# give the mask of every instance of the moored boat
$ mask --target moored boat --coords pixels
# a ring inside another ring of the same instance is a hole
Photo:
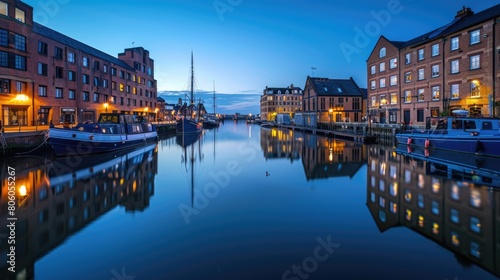
[[[137,116],[119,113],[102,113],[99,118],[97,123],[84,124],[80,123],[73,128],[49,128],[47,141],[54,151],[57,156],[74,155],[87,155],[115,151],[141,145],[153,141],[157,141],[158,137],[156,127],[150,123],[138,120]]]
[[[430,148],[489,156],[500,157],[500,119],[494,118],[478,118],[458,116],[449,116],[447,117],[431,117],[426,120],[426,126],[424,130],[414,129],[404,130],[396,134],[397,143],[404,144],[410,147]]]
[[[180,134],[184,133],[191,134],[189,133],[195,134],[199,133],[202,131],[203,127],[202,123],[194,119],[184,117],[177,120],[176,129],[177,133]]]

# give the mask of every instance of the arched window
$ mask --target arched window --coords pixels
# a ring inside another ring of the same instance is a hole
[[[379,58],[382,58],[386,56],[386,48],[384,47],[380,49],[379,54]]]

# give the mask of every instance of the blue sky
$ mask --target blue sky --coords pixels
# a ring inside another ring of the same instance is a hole
[[[114,56],[126,48],[141,46],[149,50],[151,56],[155,61],[155,77],[158,82],[158,90],[178,91],[187,89],[190,70],[190,51],[194,51],[195,69],[198,89],[211,91],[215,80],[217,93],[261,93],[266,86],[277,87],[293,84],[300,87],[304,86],[307,75],[335,78],[353,78],[362,87],[366,87],[366,60],[381,34],[391,40],[408,40],[450,22],[462,6],[467,6],[478,12],[499,3],[492,0],[479,1],[465,0],[444,1],[416,0],[353,1],[283,0],[183,0],[146,0],[142,1],[122,0],[95,1],[91,0],[25,0],[26,3],[34,7],[34,18],[37,22]],[[365,41],[358,40],[360,29],[365,35]],[[347,55],[342,48],[352,51]]]

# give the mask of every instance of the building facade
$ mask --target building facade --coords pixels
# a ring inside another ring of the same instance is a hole
[[[302,89],[291,84],[289,87],[279,88],[273,88],[267,87],[263,90],[263,94],[260,100],[260,114],[262,120],[270,121],[274,121],[278,113],[279,114],[288,113],[292,119],[295,113],[301,111],[302,107]]]
[[[365,111],[366,106],[364,106],[363,91],[352,78],[348,79],[335,79],[312,77],[308,76],[305,84],[303,98],[303,111],[307,114],[314,114],[318,122],[361,122]]]
[[[427,117],[453,114],[453,110],[462,109],[467,110],[471,116],[483,116],[488,117],[499,116],[495,111],[495,101],[500,100],[499,91],[500,65],[498,47],[500,32],[497,22],[500,18],[500,4],[476,14],[469,8],[464,8],[458,11],[454,19],[448,24],[405,42],[391,41],[381,35],[367,61],[368,93],[368,113],[372,120],[385,123],[411,122],[422,125]]]
[[[160,108],[157,102],[157,90],[154,75],[154,60],[149,57],[149,52],[141,47],[130,48],[114,57],[37,23],[33,21],[33,8],[21,1],[0,0],[0,97],[2,125],[9,126],[43,125],[53,122],[53,124],[69,124],[88,121],[95,121],[101,112],[121,112],[146,116],[153,121]]]

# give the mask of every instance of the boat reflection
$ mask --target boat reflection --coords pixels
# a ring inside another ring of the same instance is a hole
[[[369,147],[367,189],[367,206],[380,231],[383,232],[394,227],[404,226],[431,240],[455,254],[458,261],[463,265],[475,264],[483,268],[496,276],[500,276],[500,261],[497,257],[500,252],[498,244],[497,230],[500,226],[500,213],[494,209],[500,204],[500,193],[492,185],[492,180],[482,178],[491,178],[499,175],[490,170],[483,174],[476,169],[475,173],[470,173],[470,167],[463,165],[453,165],[444,163],[445,158],[416,157],[406,154],[399,154],[394,150],[377,147]]]
[[[0,263],[0,273],[3,279],[33,279],[35,274],[34,269],[37,260],[64,242],[68,237],[81,230],[118,205],[123,206],[126,212],[143,211],[149,206],[150,197],[154,195],[154,178],[157,173],[157,149],[156,143],[127,152],[85,157],[59,158],[55,161],[41,158],[16,158],[3,161],[2,173],[9,166],[16,169],[16,194],[17,204],[15,212],[16,222],[16,274],[7,270],[9,266],[5,260]],[[10,216],[8,212],[8,188],[7,179],[3,179],[0,200],[2,206],[0,210],[0,256],[6,257],[10,245],[7,242],[7,228],[5,223]],[[7,178],[4,173],[1,178]]]
[[[301,158],[307,180],[324,179],[332,177],[351,177],[355,175],[366,162],[367,156],[366,147],[358,143],[324,137],[298,131],[280,129],[278,128],[261,128],[261,146],[264,152],[266,159],[281,158],[287,158],[292,162]]]

